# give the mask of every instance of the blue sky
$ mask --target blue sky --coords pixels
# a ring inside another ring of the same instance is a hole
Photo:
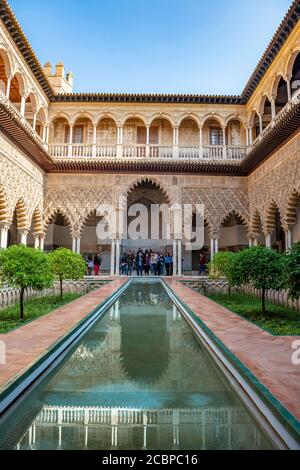
[[[74,92],[182,93],[217,94],[239,94],[242,90],[290,5],[292,0],[84,0],[8,0],[42,64],[49,60],[54,65],[61,59],[64,63],[67,71],[71,71],[75,74]]]

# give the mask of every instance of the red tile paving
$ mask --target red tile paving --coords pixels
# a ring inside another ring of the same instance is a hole
[[[13,331],[6,334],[0,334],[0,340],[5,342],[6,348],[6,365],[0,365],[0,392],[32,365],[48,350],[96,307],[111,295],[117,289],[123,285],[127,279],[117,279],[117,278],[98,289],[78,299],[57,309],[52,312],[29,323]]]
[[[181,300],[192,309],[195,313],[211,330],[252,372],[289,410],[300,421],[300,366],[293,365],[291,358],[293,353],[292,344],[295,340],[300,340],[300,336],[287,337],[281,336],[274,336],[235,314],[204,296],[194,291],[177,280],[169,278],[165,280]]]

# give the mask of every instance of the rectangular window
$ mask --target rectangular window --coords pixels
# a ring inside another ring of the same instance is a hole
[[[159,143],[159,128],[157,127],[151,127],[150,130],[150,145],[158,145]]]
[[[83,143],[83,139],[84,127],[82,126],[74,126],[73,129],[73,136],[72,143],[82,144]],[[70,135],[70,127],[68,126],[66,127],[65,136],[65,142],[68,143],[69,143]]]
[[[146,144],[146,128],[144,127],[137,127],[137,144],[144,145]]]
[[[210,145],[223,145],[223,132],[221,128],[210,128]]]

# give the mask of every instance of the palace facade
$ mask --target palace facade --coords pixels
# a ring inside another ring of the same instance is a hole
[[[284,251],[300,238],[300,0],[294,1],[262,57],[240,96],[228,96],[73,93],[73,75],[65,72],[62,62],[53,69],[49,62],[42,68],[7,1],[0,0],[0,218],[1,249],[15,243],[23,243],[49,251],[59,246],[65,246],[81,253],[94,253],[100,249],[104,258],[103,269],[112,274],[118,273],[121,250],[141,246],[172,251],[177,261],[175,273],[197,269],[199,252],[184,252],[181,239],[174,231],[168,241],[125,241],[119,228],[110,239],[101,244],[95,235],[99,217],[96,212],[101,203],[118,207],[120,195],[126,198],[128,207],[135,203],[149,204],[205,204],[205,237],[203,250],[209,259],[219,250],[237,250],[249,245],[262,244]]]

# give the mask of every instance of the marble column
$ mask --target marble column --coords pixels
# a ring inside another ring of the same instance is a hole
[[[173,276],[176,276],[177,274],[177,244],[176,240],[173,240]]]
[[[214,243],[215,247],[214,245],[214,254],[217,254],[219,251],[219,239],[217,238],[215,238]]]
[[[28,230],[21,230],[20,232],[21,238],[20,242],[21,244],[26,246],[27,244],[27,240]]]
[[[223,158],[225,159],[227,158],[227,154],[226,137],[226,127],[224,127],[222,128],[223,134]]]
[[[276,110],[275,101],[275,97],[271,97],[271,112],[272,120],[274,120],[276,116]]]
[[[111,275],[114,275],[115,273],[115,241],[113,238],[111,241]]]
[[[210,247],[211,261],[213,260],[215,252],[214,251],[214,240],[212,237],[210,240]]]
[[[6,89],[6,98],[9,99],[10,94],[10,90],[12,77],[8,77]]]
[[[181,276],[182,274],[182,241],[180,240],[178,240],[178,250],[177,263],[178,267],[177,272],[178,272],[178,276]]]
[[[259,114],[259,120],[260,134],[263,132],[263,118],[261,114]]]
[[[150,156],[150,128],[148,125],[146,128],[146,158],[149,158]]]
[[[42,234],[40,236],[40,242],[39,247],[41,251],[44,251],[44,244],[45,236],[46,235]]]
[[[35,132],[36,129],[36,123],[37,117],[37,113],[34,113],[33,120],[33,122],[32,127]]]
[[[95,158],[96,156],[97,150],[96,152],[97,135],[97,127],[94,123],[93,128],[93,138],[92,153],[92,157]]]
[[[24,96],[22,96],[21,99],[20,113],[24,118],[25,114],[26,100],[26,97]]]
[[[7,248],[8,238],[8,230],[9,228],[4,226],[4,227],[1,228],[0,233],[0,247],[1,249],[5,249]]]
[[[115,267],[116,271],[116,275],[119,275],[120,273],[120,251],[121,241],[122,240],[118,239],[116,241],[116,265]]]
[[[68,148],[68,157],[72,158],[72,151],[73,135],[73,125],[70,125],[69,143]]]
[[[285,231],[285,239],[286,251],[288,252],[292,247],[292,233],[291,229],[289,229]]]
[[[291,81],[289,77],[288,77],[286,81],[287,85],[287,89],[288,101],[290,101],[292,96],[291,89]]]
[[[40,245],[40,235],[38,234],[34,234],[34,247],[35,249],[39,249]]]

